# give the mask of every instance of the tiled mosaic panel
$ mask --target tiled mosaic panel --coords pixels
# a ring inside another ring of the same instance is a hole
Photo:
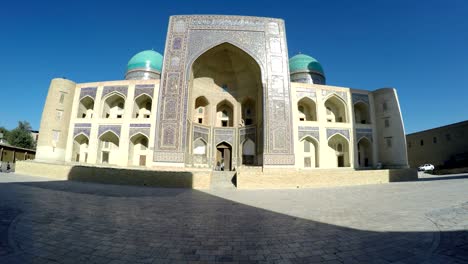
[[[319,127],[310,127],[300,126],[298,129],[298,133],[299,139],[301,139],[307,136],[309,136],[315,139],[319,142],[320,141],[319,134]]]
[[[103,89],[102,96],[103,98],[108,94],[115,91],[116,92],[120,93],[126,97],[127,95],[128,87],[126,86],[105,86]]]
[[[88,96],[94,99],[94,101],[96,97],[97,87],[84,87],[80,89],[80,96],[79,98],[80,100],[87,96]]]
[[[373,139],[372,134],[372,129],[363,128],[360,128],[356,129],[356,138],[358,143],[360,139],[364,137],[368,138],[372,143]]]
[[[369,98],[368,94],[360,94],[354,93],[352,94],[352,98],[353,104],[354,104],[358,102],[365,102],[363,103],[369,104]]]
[[[343,136],[347,139],[350,140],[349,135],[350,134],[348,129],[331,128],[327,128],[327,139],[331,139],[329,138],[336,134],[339,134]]]
[[[191,66],[191,62],[208,49],[224,42],[228,42],[242,49],[251,55],[258,63],[262,70],[262,79],[266,101],[275,100],[275,105],[268,109],[264,108],[265,117],[264,128],[268,133],[264,135],[264,142],[269,142],[264,147],[265,157],[270,153],[276,153],[284,155],[281,159],[275,156],[265,159],[264,164],[278,165],[289,164],[294,164],[292,133],[291,100],[290,96],[289,77],[287,70],[287,49],[283,21],[274,19],[233,16],[173,16],[171,20],[167,37],[164,61],[164,67],[165,71],[162,75],[162,86],[160,90],[158,109],[154,161],[160,161],[181,160],[181,153],[184,153],[187,140],[185,137],[188,126],[186,120],[188,100],[187,95],[188,91],[186,75]],[[191,39],[188,46],[187,39]],[[274,123],[268,122],[275,119]],[[273,80],[269,83],[265,80]]]
[[[120,137],[121,127],[120,125],[100,125],[98,131],[98,138],[102,136],[105,132],[110,131],[114,132],[118,137]]]

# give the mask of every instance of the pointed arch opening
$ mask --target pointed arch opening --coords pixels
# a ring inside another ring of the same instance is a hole
[[[86,135],[82,134],[80,134],[75,137],[73,141],[72,156],[72,161],[77,162],[81,162],[86,163],[87,161],[88,155],[88,151],[89,139]]]
[[[346,105],[344,101],[340,98],[334,94],[328,98],[325,102],[324,105],[326,109],[326,116],[327,122],[345,123],[348,122],[347,120]]]
[[[193,151],[192,149],[193,157],[193,163],[196,165],[203,165],[207,164],[208,145],[206,141],[202,138],[197,138],[193,143]]]
[[[217,127],[233,127],[234,125],[234,108],[230,101],[224,100],[219,103],[218,104],[216,108],[216,115],[217,119],[216,124]]]
[[[302,154],[303,160],[303,167],[306,168],[318,168],[319,166],[319,145],[317,141],[313,138],[309,136],[307,136],[300,141],[301,145]]]
[[[358,142],[357,146],[358,150],[358,166],[361,168],[368,168],[373,166],[372,155],[372,144],[370,140],[366,137],[362,137]]]
[[[317,121],[317,116],[316,103],[311,99],[307,97],[303,97],[305,98],[300,99],[297,104],[299,121]]]
[[[350,167],[350,163],[349,144],[347,139],[340,134],[336,134],[329,138],[328,143],[328,152],[330,157],[335,157],[335,159],[330,163],[331,167]]]
[[[210,105],[208,99],[204,96],[200,96],[195,99],[195,101],[193,115],[193,122],[198,124],[207,125],[211,123],[210,120]]]
[[[148,146],[149,140],[147,136],[141,133],[137,133],[130,138],[129,147],[129,162],[128,164],[132,166],[146,166],[147,162],[148,152]]]
[[[115,133],[111,131],[106,131],[108,132],[103,133],[99,138],[97,154],[98,159],[98,163],[107,164],[116,164],[118,163],[119,145],[119,138]]]
[[[93,117],[94,107],[94,99],[89,96],[84,96],[80,101],[78,108],[77,118],[91,118]]]
[[[249,125],[250,132],[255,129],[255,137],[256,147],[258,151],[257,155],[261,156],[263,148],[263,129],[263,95],[262,70],[256,59],[247,52],[232,43],[225,42],[208,49],[194,60],[189,69],[189,78],[188,82],[190,99],[189,115],[193,124],[197,124],[200,119],[205,126],[216,127],[238,128]],[[232,164],[240,164],[242,157],[241,152],[242,144],[236,143],[230,149],[236,156]],[[216,168],[216,153],[212,152],[209,160],[211,166],[213,161]],[[204,114],[198,113],[200,106],[206,105],[204,110]],[[216,146],[216,142],[208,142],[208,145]]]
[[[226,171],[231,171],[232,167],[232,146],[229,144],[225,142],[220,142],[216,147],[216,159],[215,163],[216,165],[215,169],[217,170]]]
[[[135,99],[134,103],[134,107],[132,117],[135,118],[142,119],[146,118],[150,118],[151,114],[152,106],[152,99],[149,95],[145,94],[141,94]]]
[[[370,124],[369,106],[366,103],[362,102],[358,102],[354,104],[355,123],[360,124]]]
[[[114,92],[107,96],[103,103],[102,119],[103,118],[123,118],[124,113],[125,99],[120,93],[118,93]]]
[[[241,107],[241,111],[242,117],[241,123],[246,126],[255,125],[256,123],[256,111],[255,100],[249,97],[248,97],[243,100]]]
[[[255,165],[256,161],[256,147],[254,141],[249,138],[248,138],[243,142],[242,147],[242,164],[245,165]]]

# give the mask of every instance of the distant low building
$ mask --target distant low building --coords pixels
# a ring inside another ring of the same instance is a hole
[[[16,161],[21,160],[33,160],[35,157],[36,151],[31,149],[22,148],[14,146],[4,143],[0,143],[0,171],[6,171],[7,167],[7,164],[10,163],[10,166],[13,171],[15,169],[14,168]]]
[[[468,165],[468,121],[465,121],[448,125],[427,130],[406,135],[409,165],[414,168],[426,163],[430,163],[436,166],[440,166],[445,165],[449,167]]]

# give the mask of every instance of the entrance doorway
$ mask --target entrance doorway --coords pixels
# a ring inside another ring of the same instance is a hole
[[[139,164],[141,166],[146,166],[146,155],[140,155]]]
[[[102,163],[109,163],[109,152],[107,151],[103,151],[102,154]]]
[[[229,171],[231,171],[231,167],[232,147],[228,144],[223,142],[219,144],[215,147],[217,148],[216,155],[216,170]]]
[[[342,155],[338,156],[338,167],[344,167],[344,157],[345,156]]]

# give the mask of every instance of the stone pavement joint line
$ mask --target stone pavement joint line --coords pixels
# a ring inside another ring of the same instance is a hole
[[[356,187],[301,190],[239,191],[232,189],[219,189],[206,192],[184,189],[171,189],[108,185],[74,182],[20,182],[22,175],[15,175],[19,182],[8,183],[12,175],[0,174],[0,208],[0,263],[288,263],[468,263],[468,201],[463,192],[468,188],[468,179],[445,181],[432,181]],[[423,198],[429,198],[436,193],[439,198],[426,203]]]

